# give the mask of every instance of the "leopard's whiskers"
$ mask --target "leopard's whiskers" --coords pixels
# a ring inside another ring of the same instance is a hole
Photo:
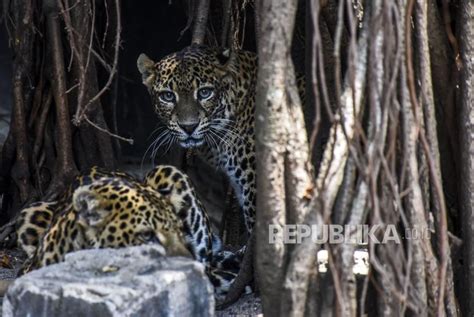
[[[162,155],[163,156],[167,154],[171,147],[178,139],[177,135],[175,133],[171,132],[170,138],[168,140],[168,145],[166,149]]]
[[[152,160],[153,160],[156,154],[156,151],[163,145],[164,145],[167,140],[168,139],[171,132],[172,131],[166,130],[155,140],[154,144],[155,143],[153,148],[152,155],[151,154]]]
[[[160,133],[156,139],[148,146],[145,152],[142,157],[140,167],[141,173],[143,173],[143,167],[145,158],[148,152],[152,149],[152,153],[154,152],[157,142],[159,142],[161,138],[162,138],[167,134],[168,130],[166,127],[160,126],[152,132],[148,138],[148,139],[160,128],[166,129],[164,131],[160,132]],[[151,163],[153,166],[153,159],[150,155],[151,159]]]
[[[209,129],[209,132],[213,135],[220,141],[226,145],[226,146],[231,147],[231,144],[221,136],[213,129],[211,129],[213,128]]]
[[[155,133],[159,132],[159,130],[167,129],[166,128],[166,126],[160,125],[157,128],[151,132],[147,138],[148,141]]]
[[[248,144],[250,142],[247,140],[234,130],[235,129],[231,127],[227,127],[220,125],[218,126],[212,126],[214,130],[215,131],[221,134],[219,135],[224,138],[227,135],[225,134],[229,134],[231,136],[243,141]]]
[[[212,135],[212,134],[208,133],[210,134],[204,134],[204,136],[203,136],[210,149],[214,148],[218,150],[219,149],[218,145],[214,139]]]

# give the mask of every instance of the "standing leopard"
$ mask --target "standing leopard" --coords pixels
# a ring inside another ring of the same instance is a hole
[[[203,46],[192,45],[157,62],[153,61],[144,54],[139,55],[137,63],[144,85],[148,88],[156,114],[166,127],[157,141],[163,144],[177,143],[184,148],[197,148],[207,161],[225,172],[229,178],[243,211],[246,228],[250,234],[255,221],[256,191],[254,124],[255,108],[255,90],[257,74],[257,54],[245,51],[222,51]]]

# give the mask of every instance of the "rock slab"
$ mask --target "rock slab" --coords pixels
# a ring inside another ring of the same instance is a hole
[[[214,316],[214,303],[213,289],[201,264],[186,258],[176,257],[164,257],[162,248],[155,246],[141,246],[132,248],[116,249],[85,250],[68,254],[64,262],[46,267],[28,274],[16,280],[10,287],[3,301],[3,316],[42,316],[46,317],[67,316],[98,316],[102,317],[111,316]]]

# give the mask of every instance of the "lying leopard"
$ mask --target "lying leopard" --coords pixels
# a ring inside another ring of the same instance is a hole
[[[41,202],[23,210],[20,217],[18,230],[19,244],[30,256],[21,273],[63,260],[65,254],[72,251],[91,248],[121,247],[152,243],[162,244],[168,255],[192,256],[206,265],[208,274],[214,285],[218,297],[225,295],[236,275],[238,267],[231,270],[223,270],[221,264],[211,263],[214,254],[216,259],[222,259],[219,239],[211,235],[210,227],[206,212],[195,195],[194,189],[187,176],[172,166],[160,166],[149,172],[144,182],[138,182],[132,177],[124,173],[106,172],[96,168],[78,178],[72,187],[58,202]],[[232,263],[239,264],[239,257],[226,254],[226,261],[233,257]]]
[[[30,270],[62,261],[67,253],[78,250],[94,248],[121,247],[152,243],[161,244],[169,255],[191,256],[186,246],[182,225],[169,203],[153,190],[143,186],[139,186],[124,179],[104,177],[89,184],[81,186],[74,191],[72,202],[61,216],[55,218],[44,235],[24,271]]]
[[[244,213],[245,222],[248,232],[252,230],[255,219],[256,190],[254,126],[255,91],[257,72],[257,59],[254,53],[243,51],[221,51],[203,46],[194,45],[166,57],[156,63],[143,54],[138,58],[137,65],[142,75],[143,82],[149,91],[155,111],[166,128],[158,138],[161,143],[176,143],[185,148],[198,148],[207,161],[224,171],[230,179]]]

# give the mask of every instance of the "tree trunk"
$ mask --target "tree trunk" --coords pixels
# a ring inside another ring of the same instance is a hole
[[[282,285],[285,269],[285,246],[283,242],[283,235],[279,234],[274,243],[269,244],[270,225],[283,226],[286,222],[286,215],[287,211],[285,187],[285,157],[288,138],[286,128],[288,109],[286,88],[291,38],[296,10],[297,0],[267,1],[258,2],[257,13],[260,17],[258,50],[259,54],[259,64],[256,103],[256,144],[257,168],[257,202],[256,235],[256,250],[259,255],[256,259],[256,267],[259,287],[262,292],[262,302],[265,314],[269,316],[279,316],[280,293],[279,285]]]
[[[59,11],[57,5],[54,0],[44,1],[44,9],[46,17],[48,40],[51,42],[52,70],[51,82],[54,82],[53,89],[54,101],[55,101],[57,132],[56,138],[57,152],[58,154],[53,179],[49,189],[49,195],[56,195],[72,178],[77,172],[76,166],[74,161],[72,148],[71,119],[66,91],[66,78],[64,62],[64,56],[61,38],[61,32],[59,18]]]
[[[459,105],[460,107],[459,118],[460,146],[461,160],[459,185],[461,214],[463,227],[462,228],[464,272],[464,283],[462,297],[463,308],[465,317],[474,315],[474,106],[474,64],[472,60],[474,55],[474,4],[470,1],[461,1],[459,8],[459,23],[460,29],[459,36],[462,65],[460,81]]]

